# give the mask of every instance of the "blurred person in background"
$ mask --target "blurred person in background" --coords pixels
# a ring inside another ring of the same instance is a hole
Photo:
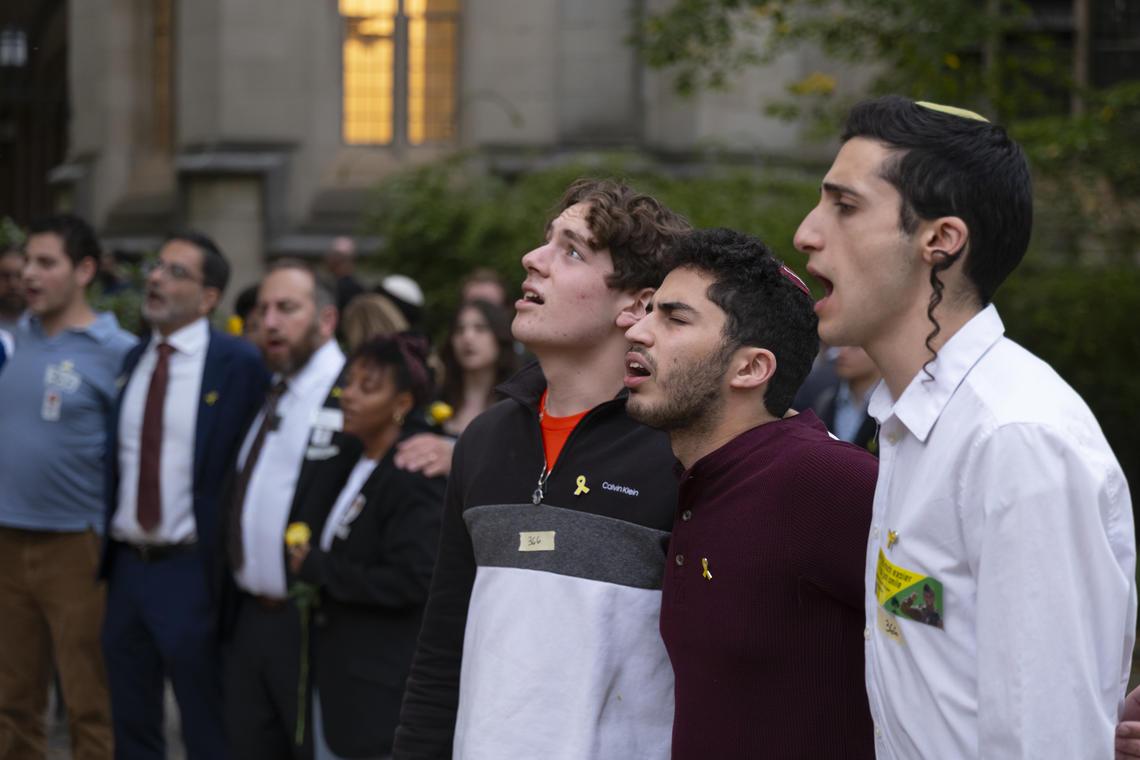
[[[301,260],[280,259],[274,263],[258,289],[262,357],[274,375],[262,409],[247,430],[231,479],[232,484],[222,502],[226,571],[222,579],[223,696],[226,734],[233,760],[305,760],[312,756],[311,733],[302,729],[304,701],[298,702],[300,619],[296,600],[289,596],[284,537],[295,494],[310,465],[337,455],[341,443],[338,381],[345,358],[333,337],[337,321],[334,289]]]
[[[410,277],[400,274],[389,274],[382,279],[375,291],[389,298],[400,310],[410,325],[410,330],[423,333],[425,297],[422,290],[418,283]]]
[[[339,236],[333,239],[329,249],[325,254],[324,261],[327,270],[334,280],[336,291],[336,305],[339,313],[343,314],[350,301],[366,291],[355,276],[357,252],[355,244],[351,237],[345,236]]]
[[[264,398],[269,377],[255,346],[211,328],[207,320],[222,296],[230,274],[229,263],[212,239],[185,229],[168,236],[155,260],[143,266],[148,275],[141,310],[153,332],[127,355],[122,372],[126,379],[110,419],[106,526],[100,577],[107,581],[107,608],[102,639],[111,690],[116,756],[136,760],[165,758],[164,679],[169,678],[176,698],[187,756],[193,760],[219,760],[226,757],[221,705],[221,666],[217,625],[219,610],[214,578],[219,565],[220,492],[246,428]]]
[[[518,370],[519,362],[514,350],[508,314],[493,303],[477,300],[465,303],[456,315],[442,350],[443,378],[440,399],[449,409],[450,415],[440,423],[445,436],[428,431],[411,436],[399,443],[396,461],[400,467],[434,476],[447,474],[450,470],[452,450],[455,440],[473,419],[503,397],[494,390],[496,386],[510,378]]]
[[[21,282],[25,259],[23,251],[19,246],[9,245],[0,252],[0,328],[14,334],[18,322],[27,307],[23,292]]]
[[[240,337],[259,347],[260,319],[257,307],[258,284],[254,284],[247,287],[240,292],[235,300],[234,307],[234,314],[240,321]]]
[[[431,388],[425,361],[428,345],[422,338],[406,335],[374,337],[357,347],[350,360],[342,391],[343,432],[358,439],[363,448],[344,448],[339,455],[314,465],[313,474],[298,490],[292,520],[310,525],[312,539],[290,547],[289,566],[294,577],[319,589],[320,605],[312,620],[313,737],[316,760],[344,758],[377,758],[390,754],[404,687],[412,659],[438,546],[445,480],[397,469],[392,462],[395,443],[404,433],[404,419],[427,400]]]
[[[493,303],[482,300],[465,302],[457,313],[442,351],[445,372],[440,398],[453,409],[453,415],[443,423],[444,431],[453,436],[461,434],[469,422],[502,397],[493,389],[517,372],[519,361],[513,350],[513,340],[510,330],[509,314]]]
[[[872,390],[881,377],[878,367],[862,347],[846,346],[833,349],[835,355],[834,366],[836,377],[829,385],[818,392],[808,405],[839,440],[854,443],[874,453],[878,448],[876,439],[877,423],[868,413],[868,406]]]
[[[47,699],[53,657],[66,701],[72,760],[106,759],[112,755],[112,732],[107,680],[99,636],[104,614],[105,588],[95,580],[104,518],[104,461],[108,416],[118,392],[116,381],[126,353],[137,342],[109,312],[94,312],[85,293],[97,273],[100,245],[87,222],[71,214],[58,214],[32,223],[25,247],[27,257],[22,283],[31,313],[16,328],[17,349],[0,374],[0,758],[44,758]]]
[[[377,293],[365,293],[353,299],[341,316],[340,331],[349,352],[354,351],[365,342],[377,336],[389,337],[408,330],[409,323],[400,310],[390,298]]]
[[[480,300],[489,302],[510,313],[513,307],[508,295],[508,288],[503,278],[495,271],[489,268],[483,267],[475,270],[464,279],[460,292],[462,303]]]

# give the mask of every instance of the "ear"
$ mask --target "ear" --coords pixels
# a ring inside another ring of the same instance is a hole
[[[397,396],[395,401],[397,412],[402,416],[406,416],[414,407],[414,397],[410,391],[402,391]]]
[[[644,288],[639,291],[630,294],[631,302],[622,308],[616,319],[616,326],[624,331],[635,324],[646,315],[648,305],[655,291],[655,288]]]
[[[218,288],[211,286],[206,286],[203,290],[199,306],[199,310],[201,317],[211,313],[217,305],[221,297],[221,292]]]
[[[98,262],[96,258],[91,256],[86,256],[79,261],[75,268],[74,272],[80,286],[85,289],[91,284],[98,270]]]
[[[320,308],[317,316],[320,334],[325,339],[331,338],[335,333],[336,328],[338,321],[338,309],[334,306],[331,305]]]
[[[933,266],[944,261],[947,254],[952,255],[959,252],[966,254],[969,235],[967,225],[961,218],[954,216],[946,216],[934,220],[926,224],[922,232],[923,256],[928,265]]]
[[[729,384],[731,388],[740,389],[750,389],[765,386],[775,372],[776,366],[776,360],[773,353],[767,349],[749,346],[737,349],[730,363],[731,373]]]

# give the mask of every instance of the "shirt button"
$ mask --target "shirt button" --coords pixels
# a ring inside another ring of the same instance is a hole
[[[887,434],[886,438],[889,445],[893,446],[897,444],[899,440],[899,435],[893,432]]]
[[[872,529],[872,537],[876,539],[879,537],[879,530],[878,526],[873,526]]]
[[[689,521],[692,516],[692,511],[687,509],[682,512],[681,517],[683,521]]]
[[[863,633],[865,640],[869,640],[871,637],[871,631],[870,627],[865,627]]]
[[[678,566],[684,565],[684,555],[678,553],[675,557],[675,561]]]
[[[874,724],[874,729],[875,735],[877,739],[882,739],[882,732],[881,728],[878,724]]]

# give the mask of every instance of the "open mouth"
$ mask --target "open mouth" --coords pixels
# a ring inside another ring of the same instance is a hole
[[[807,269],[809,275],[824,287],[825,293],[823,297],[817,301],[815,305],[817,310],[821,304],[822,304],[832,295],[834,288],[832,281],[816,272],[809,266]]]
[[[632,389],[643,382],[651,376],[651,366],[647,359],[639,353],[630,351],[627,355],[625,365],[626,373],[623,381],[625,386]]]
[[[524,291],[522,301],[529,303],[542,304],[544,303],[544,299],[536,293],[529,291]]]

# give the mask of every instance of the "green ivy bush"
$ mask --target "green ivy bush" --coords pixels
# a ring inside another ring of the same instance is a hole
[[[1006,327],[1006,334],[1050,364],[1083,397],[1096,416],[1128,478],[1134,497],[1140,485],[1140,376],[1137,363],[1140,358],[1140,334],[1135,325],[1135,315],[1140,313],[1140,271],[1135,268],[1052,268],[1027,265],[1018,270],[999,289],[994,299]],[[1018,378],[1009,378],[1010,383],[1017,384]]]

